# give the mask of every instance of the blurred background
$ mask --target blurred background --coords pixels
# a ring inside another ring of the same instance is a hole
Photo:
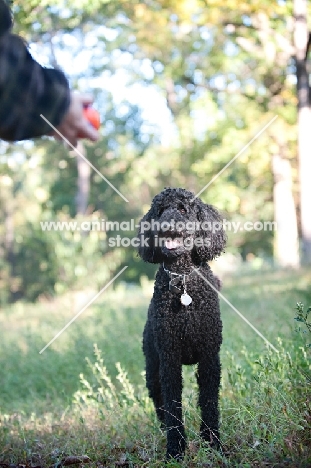
[[[167,186],[186,188],[197,193],[241,150],[240,156],[200,195],[203,201],[215,205],[227,220],[241,223],[275,221],[278,229],[230,232],[226,254],[215,266],[222,271],[245,268],[280,267],[299,268],[303,262],[311,266],[311,215],[309,208],[311,185],[308,179],[311,172],[310,141],[311,117],[309,97],[308,11],[305,1],[255,1],[228,2],[197,0],[148,0],[143,2],[86,0],[20,1],[11,2],[15,21],[14,30],[28,41],[32,54],[42,65],[62,68],[74,89],[93,93],[95,107],[101,114],[101,139],[95,144],[81,143],[80,149],[91,163],[128,199],[128,204],[75,153],[49,138],[11,145],[0,141],[0,300],[2,304],[18,300],[34,301],[90,286],[100,289],[123,265],[130,265],[120,280],[135,284],[143,277],[153,278],[155,268],[138,260],[135,248],[109,247],[109,236],[117,236],[116,232],[42,231],[40,221],[138,221],[149,206],[153,196]],[[274,116],[279,116],[245,151],[241,151]],[[135,232],[123,232],[122,236],[135,237]]]

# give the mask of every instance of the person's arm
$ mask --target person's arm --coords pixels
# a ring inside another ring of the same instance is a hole
[[[51,132],[51,127],[40,117],[40,113],[56,127],[60,124],[69,107],[70,101],[70,93],[67,80],[62,72],[52,69],[46,69],[40,66],[32,57],[23,41],[20,37],[7,33],[0,38],[0,138],[10,141],[16,141],[41,136]]]
[[[0,128],[0,138],[9,141],[17,141],[52,134],[57,138],[61,138],[40,115],[42,114],[71,144],[76,145],[78,138],[88,138],[94,141],[98,139],[98,133],[83,116],[83,105],[92,103],[92,99],[88,96],[70,93],[68,82],[64,74],[58,70],[44,68],[33,59],[24,42],[19,36],[13,35],[10,31],[12,24],[10,12],[3,0],[0,0]]]

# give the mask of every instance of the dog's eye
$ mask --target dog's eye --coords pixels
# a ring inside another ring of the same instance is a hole
[[[183,206],[179,206],[178,209],[181,214],[185,214],[186,212],[185,208]]]

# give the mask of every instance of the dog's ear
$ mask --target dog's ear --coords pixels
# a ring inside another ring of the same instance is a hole
[[[227,237],[224,231],[223,224],[223,220],[219,212],[212,206],[204,203],[200,200],[197,199],[197,215],[199,223],[199,228],[196,232],[196,239],[198,239],[197,244],[194,249],[193,254],[197,256],[196,260],[203,261],[210,261],[219,256],[224,250],[226,243]]]
[[[139,223],[138,239],[139,239],[138,253],[141,258],[146,262],[153,263],[161,263],[161,251],[157,244],[158,238],[156,235],[156,231],[154,227],[156,219],[156,212],[153,205],[148,212],[144,216]]]

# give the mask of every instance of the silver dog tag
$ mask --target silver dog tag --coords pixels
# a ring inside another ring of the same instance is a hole
[[[181,288],[180,290],[177,286],[179,283],[180,279],[178,278],[173,278],[169,283],[169,291],[174,292],[172,293],[177,293],[177,294],[181,292]]]
[[[182,295],[180,299],[182,304],[186,306],[190,305],[192,301],[192,298],[186,293],[182,294]]]

